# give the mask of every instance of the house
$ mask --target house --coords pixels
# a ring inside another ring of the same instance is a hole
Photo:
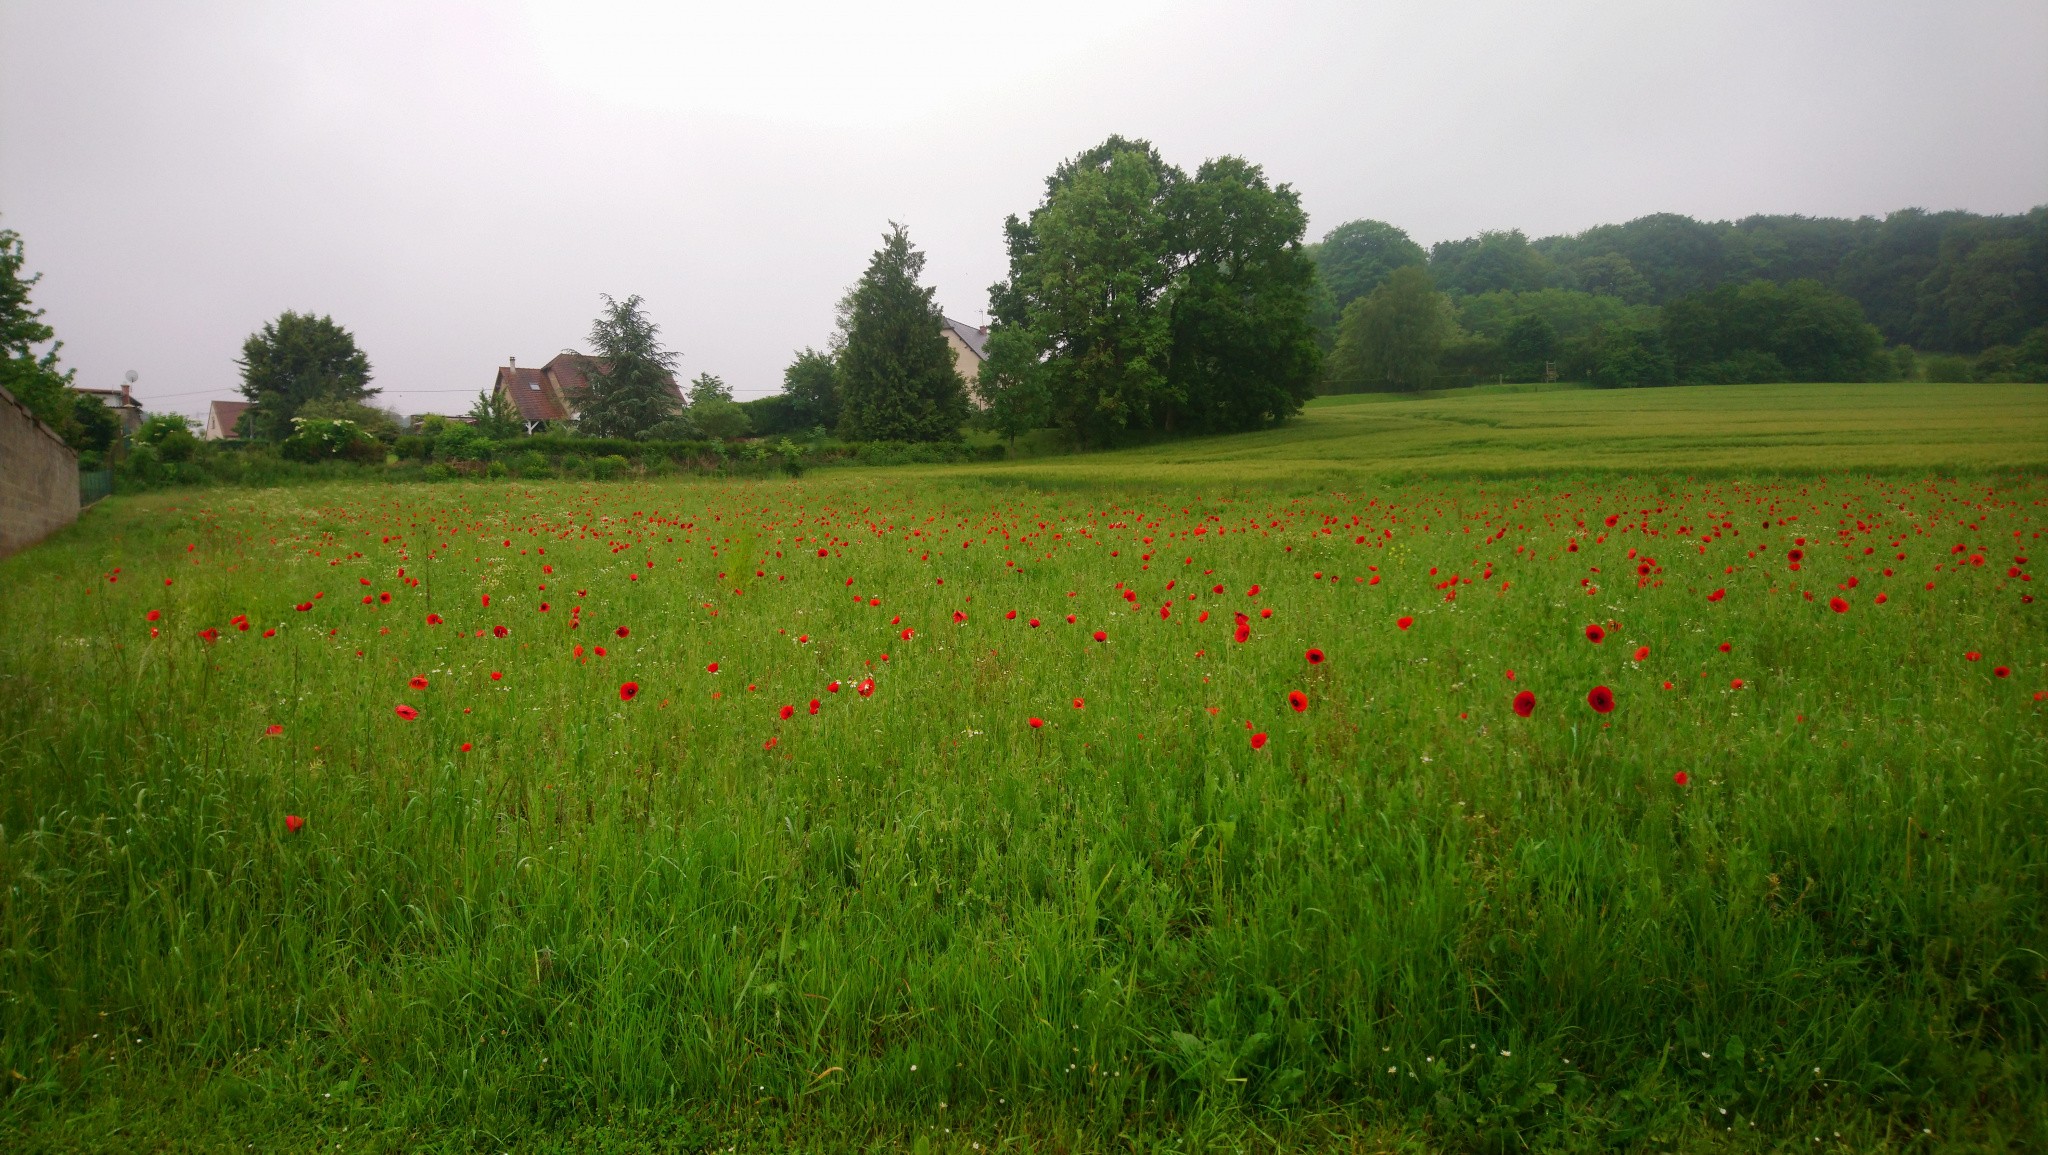
[[[214,400],[210,402],[202,434],[203,439],[213,441],[238,439],[237,426],[242,416],[250,406],[250,402]]]
[[[143,419],[143,407],[133,398],[131,386],[125,383],[118,389],[78,388],[77,392],[94,398],[114,411],[119,420],[121,436],[130,436],[140,429]]]
[[[562,352],[538,369],[517,367],[516,358],[508,358],[508,365],[497,369],[493,392],[508,399],[529,434],[573,419],[588,388],[584,367],[591,359],[573,352]],[[668,380],[679,406],[687,404],[682,390],[670,373]]]
[[[943,318],[943,332],[955,356],[955,368],[971,389],[977,380],[980,367],[986,357],[986,344],[990,328],[985,325],[977,327],[949,318]]]

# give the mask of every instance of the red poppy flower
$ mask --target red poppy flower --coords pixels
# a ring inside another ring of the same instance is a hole
[[[1969,661],[1974,662],[1979,661],[1981,657],[1981,653],[1976,651],[1967,651],[1964,656]]]
[[[1719,602],[1725,597],[1726,589],[1717,589],[1707,596],[1710,602]]]
[[[284,730],[281,724],[271,724],[265,731],[266,735],[271,736],[281,736]]]
[[[428,679],[423,676],[414,676],[408,683],[411,688],[417,691],[428,689]]]
[[[1042,718],[1036,716],[1032,716],[1027,719],[1027,725],[1034,730],[1042,728],[1045,723]]]
[[[1040,619],[1034,617],[1034,618],[1029,619],[1028,625],[1032,628],[1038,628],[1040,625]]]
[[[875,683],[872,677],[863,679],[857,686],[856,690],[859,695],[864,698],[870,697],[873,693],[875,689]]]
[[[842,683],[835,679],[826,686],[827,692],[837,694],[842,687]]]
[[[481,603],[484,608],[488,608],[490,604],[491,599],[489,594],[483,594],[481,597]]]
[[[1005,618],[1007,620],[1013,620],[1017,617],[1017,613],[1014,609],[1006,613]]]
[[[1091,635],[1096,642],[1106,642],[1107,638],[1106,631],[1098,630]]]
[[[763,743],[763,750],[773,749],[780,741],[777,737],[771,736]]]
[[[1079,697],[1072,698],[1072,705],[1074,709],[1083,709],[1085,704],[1083,698]]]
[[[1267,744],[1268,736],[1265,732],[1257,732],[1251,735],[1250,741],[1251,745],[1254,750],[1262,749]]]
[[[1689,774],[1685,771],[1681,770],[1673,774],[1673,781],[1677,786],[1684,787],[1689,785]]]
[[[508,636],[509,632],[508,628],[502,625],[497,625],[492,628],[493,637],[502,638]]]
[[[621,701],[631,701],[638,693],[640,688],[636,682],[629,681],[621,684],[618,693]]]
[[[286,814],[284,821],[288,833],[295,834],[299,832],[305,824],[305,820],[300,816],[293,814]]]
[[[2001,665],[1994,668],[1994,675],[2001,679],[2009,677],[2011,672],[2009,667]]]
[[[1408,629],[1412,626],[1414,620],[1412,616],[1402,616],[1396,619],[1397,628],[1404,631]]]
[[[378,600],[380,604],[389,604],[392,599],[392,595],[387,591],[378,594]]]
[[[1507,680],[1512,681],[1516,679],[1516,672],[1512,669],[1508,669],[1504,672]]]
[[[1250,634],[1250,628],[1248,623],[1241,622],[1237,626],[1234,632],[1234,640],[1239,643],[1243,643],[1249,640]]]
[[[418,711],[413,707],[408,704],[401,703],[394,707],[394,712],[401,718],[409,721],[418,718]]]
[[[1735,690],[1739,690],[1744,688],[1745,683],[1743,679],[1737,678],[1731,680],[1730,687]]]
[[[1724,642],[1719,644],[1718,648],[1719,652],[1728,653],[1732,651],[1732,644],[1728,642]]]
[[[630,630],[627,626],[621,625],[615,629],[615,635],[620,638],[625,638],[629,636]]]
[[[1614,695],[1610,688],[1604,685],[1600,685],[1593,688],[1587,696],[1588,705],[1597,713],[1605,714],[1611,712],[1614,707]]]
[[[1588,641],[1597,644],[1604,642],[1605,631],[1599,624],[1589,624],[1585,629],[1585,635]]]
[[[1289,692],[1287,696],[1290,707],[1297,713],[1305,712],[1309,704],[1309,700],[1304,692],[1297,690]]]
[[[1838,614],[1845,614],[1849,609],[1849,603],[1844,599],[1839,596],[1830,597],[1829,606],[1832,611]]]
[[[161,616],[160,611],[153,609],[144,614],[147,622],[155,622],[159,620]]]
[[[1318,648],[1311,648],[1306,651],[1305,658],[1310,665],[1320,665],[1325,659],[1325,653]]]
[[[1647,646],[1641,646],[1635,651],[1634,660],[1638,662],[1646,660],[1650,653],[1650,648]]]
[[[959,624],[964,623],[967,619],[967,614],[963,611],[956,611],[952,615],[955,624]]]
[[[438,625],[443,623],[441,616],[435,613],[429,613],[425,618],[427,625]]]
[[[1532,716],[1536,703],[1536,698],[1532,691],[1523,690],[1517,693],[1512,700],[1512,709],[1518,716],[1526,718]]]
[[[607,653],[606,649],[602,646],[594,646],[593,648],[595,656],[600,657],[605,657]]]
[[[1075,624],[1077,620],[1076,615],[1070,614],[1065,617],[1068,624]]]
[[[719,663],[715,662],[712,662],[707,665],[706,669],[708,673],[715,674],[719,672]]]
[[[1674,689],[1674,684],[1669,681],[1662,682],[1662,689],[1669,691],[1670,690]]]

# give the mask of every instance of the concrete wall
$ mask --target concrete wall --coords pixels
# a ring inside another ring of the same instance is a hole
[[[75,522],[81,509],[77,454],[9,392],[0,388],[0,558],[37,543],[56,530]]]

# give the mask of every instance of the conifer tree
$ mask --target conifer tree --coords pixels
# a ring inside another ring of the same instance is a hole
[[[943,333],[943,318],[934,300],[935,289],[919,284],[926,256],[912,247],[905,226],[893,223],[852,294],[845,346],[839,360],[841,435],[853,440],[937,441],[957,438],[968,411],[965,386]]]

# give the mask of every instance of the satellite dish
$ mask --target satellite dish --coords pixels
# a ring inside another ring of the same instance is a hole
[[[138,380],[138,376],[137,372],[131,369],[125,373],[125,381],[131,385]]]

